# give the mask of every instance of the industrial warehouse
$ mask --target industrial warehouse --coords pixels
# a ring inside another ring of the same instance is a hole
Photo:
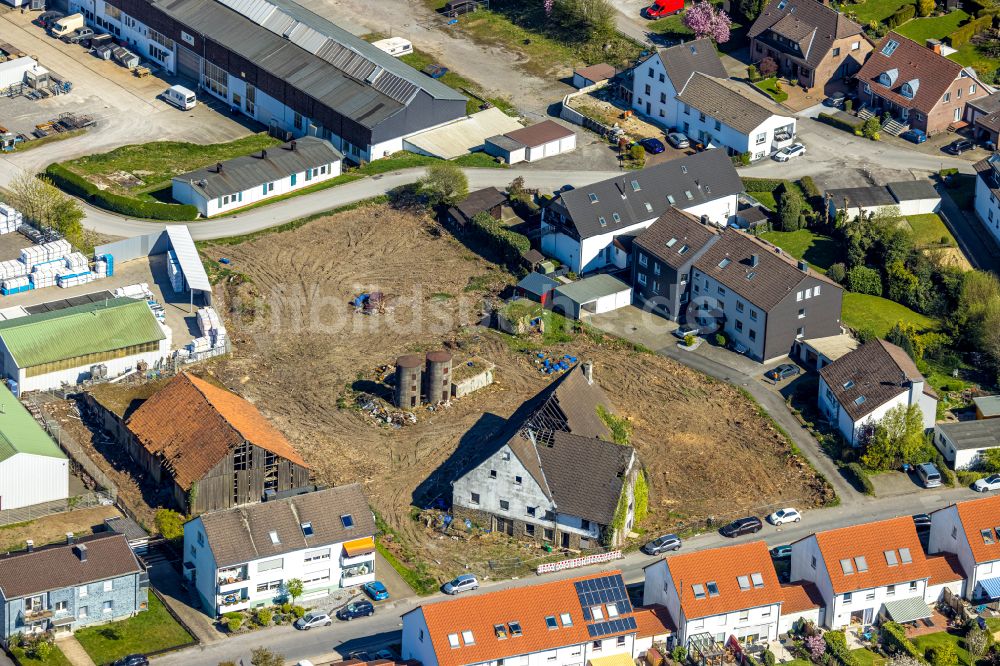
[[[311,134],[328,140],[351,161],[371,161],[402,150],[404,138],[465,117],[466,98],[444,84],[423,75],[388,54],[292,2],[188,0],[149,1],[145,0],[70,0],[70,11],[82,13],[92,27],[133,43],[135,49],[170,72],[197,80],[202,90],[229,104],[231,108],[268,126],[273,133],[297,137]]]

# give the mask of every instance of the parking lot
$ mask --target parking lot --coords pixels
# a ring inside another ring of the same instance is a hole
[[[177,140],[208,143],[229,141],[263,128],[230,116],[222,103],[200,104],[192,111],[182,112],[157,97],[170,86],[178,82],[193,88],[192,82],[175,77],[150,76],[139,78],[113,61],[101,61],[79,45],[66,44],[47,35],[42,28],[31,23],[39,12],[24,13],[7,7],[0,17],[0,31],[4,41],[36,58],[41,65],[72,82],[73,87],[70,93],[35,101],[22,98],[0,98],[0,124],[15,132],[28,133],[36,125],[68,112],[94,117],[96,125],[84,134],[28,151],[5,156],[11,163],[26,169],[40,170],[50,162],[108,150],[122,145],[159,140]],[[199,95],[203,103],[208,95]],[[0,186],[6,181],[0,174]]]

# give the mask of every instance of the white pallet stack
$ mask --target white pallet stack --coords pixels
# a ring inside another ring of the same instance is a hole
[[[64,239],[58,240],[43,244],[40,247],[44,249],[49,260],[64,258],[72,252],[72,247],[69,242]]]
[[[14,278],[17,277],[26,276],[29,268],[22,262],[18,260],[9,260],[0,262],[0,279]]]
[[[17,277],[4,278],[0,284],[4,289],[13,289],[26,286],[29,284],[29,279],[26,275]]]
[[[13,232],[23,223],[23,215],[13,207],[5,204],[0,204],[0,234],[5,234]]]
[[[184,277],[179,263],[173,250],[169,250],[167,256],[168,262],[168,275],[170,279],[171,285],[174,292],[182,292],[184,289]]]
[[[95,262],[95,267],[94,271],[96,279],[101,279],[107,277],[107,261],[102,259]]]
[[[197,318],[199,329],[203,336],[209,339],[212,347],[224,346],[227,333],[221,319],[214,308],[207,307],[201,308],[197,311]]]
[[[210,338],[206,337],[199,337],[193,339],[191,343],[189,343],[188,347],[192,354],[202,353],[212,350],[212,344]]]
[[[22,248],[20,252],[20,261],[25,264],[26,268],[30,270],[37,264],[48,260],[47,253],[41,246],[34,245],[24,248]]]
[[[65,263],[67,267],[75,272],[84,272],[89,270],[89,261],[81,252],[72,252],[65,257]]]
[[[90,283],[94,280],[94,274],[89,271],[80,273],[63,275],[57,277],[57,283],[60,288],[68,288]]]

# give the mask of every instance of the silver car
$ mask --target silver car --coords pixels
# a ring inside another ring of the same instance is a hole
[[[978,492],[986,492],[1000,489],[1000,474],[994,474],[978,480],[973,484],[973,489]]]
[[[458,594],[462,592],[478,589],[479,585],[478,580],[473,574],[461,574],[453,580],[447,583],[442,587],[442,591],[447,594],[452,595]]]
[[[328,626],[332,625],[332,621],[329,615],[325,613],[309,612],[299,619],[295,621],[294,625],[296,629],[307,630],[319,626]]]
[[[802,156],[806,153],[806,147],[800,143],[795,143],[775,153],[774,158],[776,161],[783,162],[788,161],[794,158]]]
[[[678,149],[684,149],[689,148],[690,144],[688,137],[684,134],[679,132],[671,132],[666,134],[666,138],[670,145]]]

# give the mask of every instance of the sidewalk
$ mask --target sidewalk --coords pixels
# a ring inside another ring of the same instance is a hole
[[[69,662],[74,666],[95,666],[95,663],[87,653],[73,634],[69,634],[64,637],[57,638],[57,645],[61,650]]]

